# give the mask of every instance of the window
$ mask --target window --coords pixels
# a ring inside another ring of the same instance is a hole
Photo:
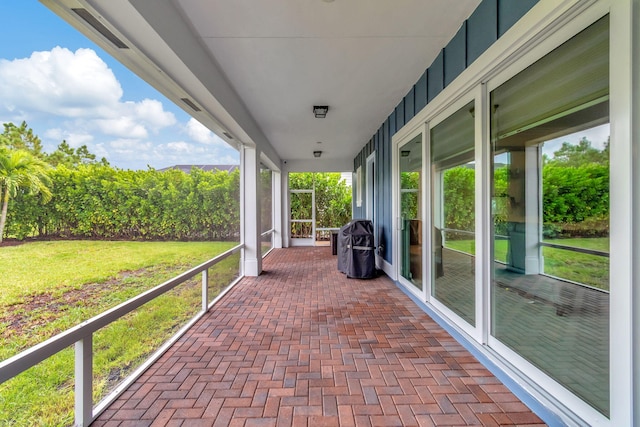
[[[471,102],[436,126],[431,131],[431,135],[432,233],[431,267],[432,275],[432,295],[471,325],[475,325],[475,197],[474,130],[474,103]]]
[[[419,134],[399,148],[400,182],[400,204],[401,238],[401,276],[421,291],[423,287],[422,275],[423,269],[422,255],[423,251],[422,210],[422,134]]]
[[[609,187],[608,133],[609,111],[609,22],[606,16],[493,91],[491,97],[493,257],[491,296],[491,334],[500,341],[605,415],[609,414]]]

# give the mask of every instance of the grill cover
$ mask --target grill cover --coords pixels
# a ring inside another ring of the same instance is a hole
[[[340,229],[337,239],[338,239],[338,270],[345,274],[350,278],[372,278],[376,276],[375,257],[375,247],[373,229],[373,223],[369,220],[353,220]]]

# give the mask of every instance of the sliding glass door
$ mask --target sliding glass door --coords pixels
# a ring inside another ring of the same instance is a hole
[[[423,247],[422,202],[423,198],[422,191],[422,143],[423,135],[421,133],[399,147],[399,173],[400,195],[399,200],[400,224],[400,275],[412,285],[421,290],[423,289],[423,264],[422,259]]]
[[[506,346],[574,393],[604,415],[609,415],[609,70],[609,22],[606,16],[509,80],[492,90],[491,97],[493,255],[491,294],[491,335],[497,339],[496,347]]]
[[[431,181],[431,210],[432,232],[430,257],[431,273],[431,295],[471,325],[475,326],[475,194],[474,129],[474,103],[470,102],[431,129],[430,135]]]

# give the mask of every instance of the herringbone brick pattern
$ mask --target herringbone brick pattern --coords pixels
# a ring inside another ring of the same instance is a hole
[[[386,276],[370,280],[348,279],[336,270],[336,258],[325,248],[276,249],[265,260],[265,273],[258,278],[245,278],[112,405],[99,418],[93,426],[385,426],[544,425],[539,419],[457,342],[417,307]]]

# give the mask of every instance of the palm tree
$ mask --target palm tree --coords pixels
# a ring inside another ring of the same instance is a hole
[[[45,201],[48,201],[51,197],[51,192],[48,187],[50,183],[50,179],[47,174],[47,170],[50,166],[45,162],[37,158],[27,151],[21,150],[9,150],[0,148],[0,201],[2,204],[2,209],[0,217],[0,243],[2,243],[8,208],[8,204],[10,197],[15,197],[20,189],[26,189],[32,194],[42,193]]]

